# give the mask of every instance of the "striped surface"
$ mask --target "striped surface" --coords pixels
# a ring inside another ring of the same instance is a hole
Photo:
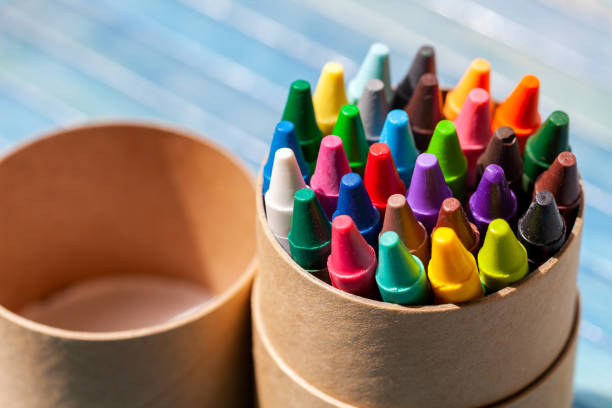
[[[437,47],[440,82],[448,86],[454,84],[474,57],[485,57],[493,64],[492,95],[503,100],[523,74],[534,73],[542,79],[541,111],[544,116],[556,109],[566,110],[571,116],[571,145],[579,160],[588,198],[579,283],[584,301],[576,379],[576,407],[612,406],[612,252],[608,251],[612,240],[612,177],[602,177],[612,153],[612,138],[608,130],[612,125],[612,5],[608,0],[469,1],[431,0],[426,2],[354,0],[284,2],[282,7],[275,1],[178,0],[105,1],[69,0],[43,1],[1,0],[0,9],[0,146],[3,150],[42,131],[95,119],[132,118],[176,124],[206,134],[237,154],[254,171],[265,156],[274,124],[279,120],[289,83],[299,77],[315,83],[322,65],[330,59],[342,62],[350,79],[372,41],[383,41],[392,48],[391,70],[395,82],[402,75],[419,45],[427,42]]]

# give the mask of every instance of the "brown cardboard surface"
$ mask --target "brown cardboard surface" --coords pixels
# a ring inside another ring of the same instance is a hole
[[[544,373],[561,352],[572,329],[575,311],[576,280],[582,228],[582,207],[570,237],[557,256],[548,261],[522,281],[487,297],[464,304],[406,307],[365,299],[337,290],[299,268],[275,241],[266,225],[261,195],[257,193],[257,237],[258,247],[261,326],[266,333],[274,353],[303,380],[322,392],[346,403],[369,407],[442,406],[479,406],[493,403],[518,392]]]
[[[254,202],[252,178],[227,153],[200,139],[183,132],[152,125],[117,123],[86,126],[52,133],[8,153],[0,161],[0,339],[0,407],[167,407],[200,407],[214,401],[216,406],[242,406],[251,402],[251,359],[249,349],[249,291],[255,268],[255,244],[252,228]],[[175,276],[200,282],[217,297],[199,310],[173,322],[137,330],[103,333],[66,331],[34,323],[15,314],[14,310],[79,280],[127,272]]]

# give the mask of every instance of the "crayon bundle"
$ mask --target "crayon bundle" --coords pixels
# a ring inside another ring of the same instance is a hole
[[[456,86],[443,94],[437,81],[435,49],[424,45],[418,51],[405,77],[393,89],[390,84],[388,47],[379,43],[372,45],[355,77],[345,86],[343,67],[335,61],[325,64],[313,95],[309,83],[303,80],[292,82],[283,116],[275,128],[268,158],[263,168],[263,190],[268,226],[281,245],[302,268],[311,273],[327,272],[332,286],[356,295],[404,305],[464,302],[481,297],[517,282],[558,252],[572,228],[582,197],[576,160],[569,146],[569,116],[563,111],[555,111],[542,122],[538,109],[539,79],[527,74],[504,101],[496,105],[490,96],[490,65],[485,59],[474,59]]]

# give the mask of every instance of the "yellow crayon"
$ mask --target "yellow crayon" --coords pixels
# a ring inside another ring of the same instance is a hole
[[[317,123],[324,136],[331,135],[341,108],[348,103],[345,90],[343,67],[340,63],[334,62],[329,62],[323,66],[313,97],[313,104]]]

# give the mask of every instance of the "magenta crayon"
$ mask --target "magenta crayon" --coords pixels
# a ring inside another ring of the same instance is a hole
[[[481,236],[485,236],[489,223],[495,219],[500,218],[508,221],[510,225],[514,224],[517,207],[517,201],[514,192],[510,189],[503,170],[499,165],[491,164],[484,169],[485,170],[476,190],[469,200],[469,213],[474,223],[478,228]]]

